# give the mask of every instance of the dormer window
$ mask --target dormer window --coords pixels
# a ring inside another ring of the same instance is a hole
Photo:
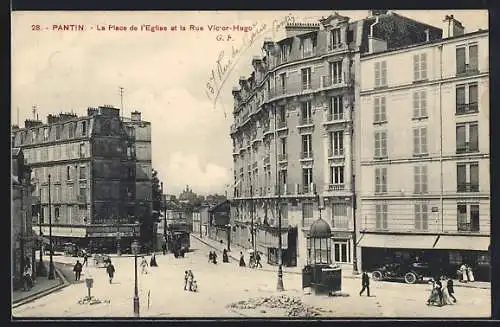
[[[281,55],[281,62],[283,63],[287,61],[288,60],[289,46],[287,44],[283,44],[285,45],[282,45],[281,50],[280,57]]]
[[[302,40],[302,53],[304,58],[307,57],[309,57],[313,55],[313,43],[311,38],[306,38]]]
[[[340,47],[342,42],[341,41],[341,29],[339,28],[334,28],[330,33],[330,50],[332,50]]]

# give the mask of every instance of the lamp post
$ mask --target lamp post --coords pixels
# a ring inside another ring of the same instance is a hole
[[[38,217],[39,228],[40,246],[40,258],[38,266],[37,271],[38,276],[46,276],[47,272],[45,266],[43,262],[43,237],[41,221],[42,217],[42,204],[41,206],[42,200],[41,185],[39,185],[39,200],[40,198]]]
[[[353,193],[352,197],[353,217],[353,274],[357,275],[358,274],[359,274],[358,270],[357,257],[357,239],[356,208],[357,204],[356,203],[355,181],[355,175],[352,175],[352,185]]]
[[[48,174],[48,200],[49,222],[49,231],[50,257],[48,279],[51,280],[55,279],[54,271],[53,254],[53,250],[52,229],[52,225],[51,204],[51,176],[52,175]]]
[[[139,318],[140,310],[138,291],[138,286],[137,265],[137,254],[139,251],[140,246],[136,239],[134,240],[131,245],[132,250],[134,254],[134,291],[133,304],[134,316]],[[134,227],[134,237],[135,235],[135,225]]]
[[[167,212],[165,199],[163,193],[163,182],[161,182],[161,198],[162,208],[164,212],[163,219],[163,235],[165,243],[166,243],[167,237],[167,228],[166,230],[167,225],[166,220]],[[165,245],[166,247],[166,244]]]
[[[282,246],[281,223],[281,213],[280,183],[278,173],[278,149],[277,151],[278,144],[277,135],[278,137],[277,130],[277,108],[275,105],[274,110],[274,126],[275,132],[274,130],[275,148],[275,171],[276,175],[277,195],[277,200],[278,222],[278,234],[279,238],[278,243],[278,257],[278,263],[279,261],[278,270],[277,291],[284,291],[283,281],[282,258]]]
[[[120,218],[118,217],[116,217],[116,225],[117,229],[116,234],[116,239],[117,255],[120,256],[121,256],[121,243],[120,226]]]

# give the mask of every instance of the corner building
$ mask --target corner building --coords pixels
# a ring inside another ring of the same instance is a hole
[[[380,36],[392,41],[388,46],[395,47],[409,44],[425,37],[424,29],[434,38],[442,36],[440,30],[389,12],[377,11],[365,19],[353,22],[347,17],[335,14],[321,20],[319,24],[294,24],[286,26],[286,38],[277,42],[266,40],[263,46],[263,56],[252,59],[253,71],[249,78],[240,77],[239,88],[233,88],[234,104],[234,122],[230,134],[233,141],[234,187],[231,212],[231,242],[247,248],[252,248],[252,234],[257,249],[267,254],[269,263],[278,263],[278,241],[282,238],[283,264],[289,266],[304,265],[306,261],[306,241],[311,223],[321,215],[330,225],[333,232],[332,253],[334,262],[349,263],[353,261],[353,242],[354,156],[353,117],[356,105],[354,100],[358,83],[360,54],[377,45],[371,34],[370,26],[375,23],[385,27],[379,30]],[[281,211],[282,231],[278,230],[278,205]]]
[[[436,270],[436,274],[444,272],[455,278],[458,267],[464,262],[472,267],[477,280],[489,280],[490,208],[489,100],[488,31],[481,30],[466,34],[461,23],[449,16],[443,21],[443,38],[396,49],[374,51],[361,56],[361,75],[359,99],[360,109],[357,118],[358,171],[359,193],[358,217],[363,268],[368,270],[387,261],[420,259],[430,263]]]
[[[12,132],[13,146],[21,148],[27,163],[32,169],[33,196],[36,196],[41,207],[37,226],[33,229],[38,235],[41,224],[43,236],[49,237],[49,209],[52,219],[52,233],[55,246],[71,241],[81,247],[91,246],[94,251],[116,251],[117,245],[124,249],[128,248],[134,236],[142,235],[141,242],[145,243],[144,230],[152,217],[151,186],[151,178],[150,123],[140,121],[140,113],[136,112],[125,123],[119,114],[119,109],[108,106],[89,108],[86,116],[79,117],[75,114],[67,113],[56,115],[48,115],[46,125],[38,120],[26,120],[24,128],[15,127]],[[48,177],[50,173],[51,178],[49,191]]]

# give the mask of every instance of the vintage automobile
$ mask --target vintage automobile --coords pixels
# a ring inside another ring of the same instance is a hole
[[[390,263],[374,269],[372,270],[371,275],[374,280],[393,280],[404,279],[405,282],[409,284],[413,284],[419,281],[423,281],[427,278],[432,277],[432,272],[428,264],[424,262],[407,262],[403,263]]]

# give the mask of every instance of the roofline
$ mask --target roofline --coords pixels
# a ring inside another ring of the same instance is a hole
[[[450,43],[450,41],[455,41],[460,39],[483,34],[488,34],[490,30],[486,29],[484,30],[480,30],[465,34],[453,37],[436,39],[425,42],[420,43],[402,47],[390,49],[383,51],[372,53],[361,54],[361,60],[367,59],[378,56],[383,54],[387,54],[392,52],[396,52],[420,47],[424,47],[430,45],[436,45],[441,44]]]

